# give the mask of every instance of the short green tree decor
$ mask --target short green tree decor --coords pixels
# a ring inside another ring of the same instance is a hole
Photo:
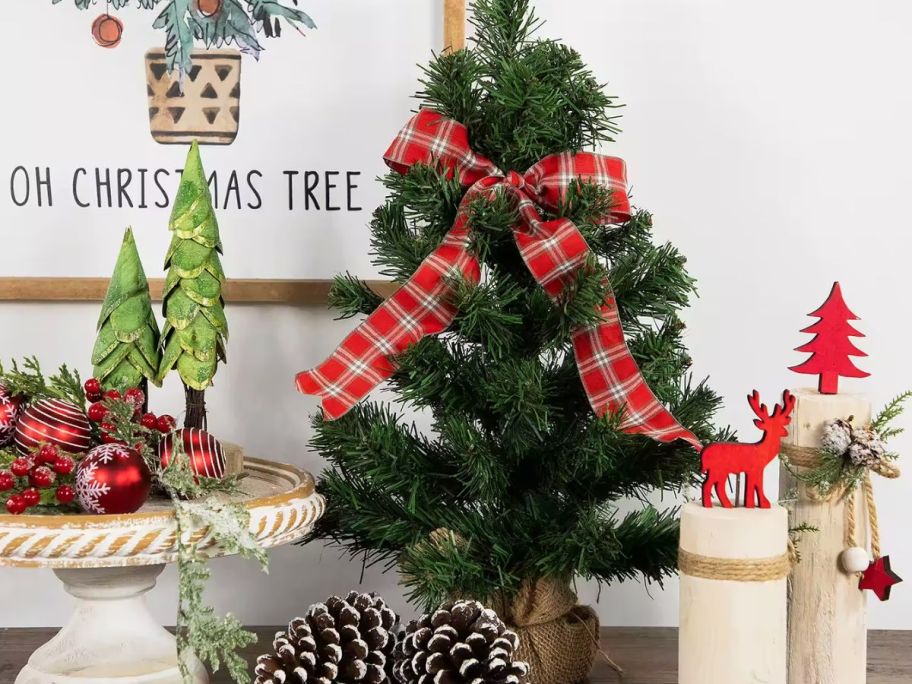
[[[98,333],[92,355],[93,375],[101,381],[103,388],[122,390],[143,385],[148,381],[159,384],[157,379],[160,362],[159,329],[152,309],[148,283],[139,255],[131,228],[126,228],[120,252],[106,293],[98,323]]]
[[[228,331],[221,288],[225,278],[219,256],[222,250],[218,227],[198,146],[195,141],[191,146],[183,172],[169,223],[173,236],[165,261],[167,272],[163,295],[163,313],[166,320],[162,332],[162,356],[158,374],[159,383],[175,367],[185,386],[187,401],[185,427],[205,428],[206,419],[204,390],[212,384],[219,360],[225,362]]]

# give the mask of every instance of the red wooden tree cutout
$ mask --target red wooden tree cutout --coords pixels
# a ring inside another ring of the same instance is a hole
[[[797,348],[796,351],[812,353],[805,362],[790,368],[795,372],[815,375],[819,375],[818,389],[821,394],[836,394],[838,389],[839,376],[861,378],[869,376],[867,372],[858,369],[850,357],[855,356],[863,357],[868,355],[856,347],[848,338],[853,337],[864,337],[864,335],[853,327],[848,321],[859,319],[847,306],[843,298],[840,286],[836,281],[826,301],[809,316],[819,317],[819,321],[801,331],[814,334],[814,338],[807,343]]]
[[[726,508],[733,508],[725,490],[728,478],[732,474],[745,473],[745,507],[771,508],[763,490],[763,470],[779,454],[781,439],[788,434],[787,428],[796,399],[787,389],[783,394],[783,404],[776,405],[771,415],[765,404],[760,404],[759,393],[755,390],[748,397],[749,404],[758,417],[753,423],[765,433],[759,442],[752,444],[729,442],[708,444],[701,452],[702,472],[706,474],[702,490],[702,502],[704,507],[712,507],[712,492],[714,488],[721,505]]]

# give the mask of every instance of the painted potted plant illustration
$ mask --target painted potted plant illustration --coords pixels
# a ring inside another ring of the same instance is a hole
[[[203,144],[230,144],[236,137],[239,128],[241,52],[258,58],[263,49],[261,38],[279,38],[287,25],[300,32],[305,28],[316,28],[313,20],[297,6],[299,0],[289,0],[293,6],[274,0],[133,0],[140,9],[155,9],[158,13],[152,26],[165,32],[164,48],[152,48],[145,54],[145,65],[151,134],[157,142],[165,144],[189,143],[194,139]],[[131,5],[131,0],[107,0],[102,3],[106,9],[92,23],[92,36],[101,47],[114,48],[119,44],[124,30],[124,21],[110,13]],[[89,9],[100,0],[73,0],[79,9]],[[54,5],[63,0],[51,0]]]

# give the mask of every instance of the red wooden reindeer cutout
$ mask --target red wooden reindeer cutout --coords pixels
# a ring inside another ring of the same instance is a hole
[[[745,507],[770,508],[770,503],[763,491],[763,470],[780,453],[780,440],[788,434],[787,428],[796,399],[787,389],[783,394],[783,404],[776,406],[770,415],[765,404],[760,403],[759,394],[755,389],[747,400],[758,417],[753,423],[765,433],[758,443],[748,444],[731,442],[710,444],[701,451],[702,471],[706,475],[702,490],[703,507],[712,507],[712,492],[714,488],[722,507],[733,508],[725,490],[728,475],[745,473]]]

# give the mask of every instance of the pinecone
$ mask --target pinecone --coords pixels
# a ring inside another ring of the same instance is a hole
[[[324,684],[341,683],[385,684],[391,681],[392,657],[396,639],[394,630],[399,618],[382,599],[373,594],[350,592],[345,599],[333,596],[325,602],[312,605],[305,616],[293,619],[285,632],[277,632],[273,644],[274,653],[260,656],[255,667],[255,684]]]
[[[447,602],[431,615],[424,615],[419,620],[410,622],[396,649],[395,678],[402,684],[522,684],[528,672],[527,663],[513,661],[513,655],[520,641],[514,632],[509,631],[494,611],[486,608],[476,601]]]

